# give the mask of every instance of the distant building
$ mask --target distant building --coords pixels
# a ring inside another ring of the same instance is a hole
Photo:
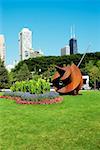
[[[67,45],[63,48],[61,48],[61,56],[65,55],[76,54],[78,53],[77,42],[77,40],[75,36],[75,30],[73,25],[71,28],[71,37],[69,41],[69,45]]]
[[[63,48],[61,48],[61,56],[66,55],[70,55],[70,49],[69,45],[67,45]]]
[[[78,52],[77,43],[77,39],[75,38],[71,38],[69,41],[70,53],[71,54],[77,54]]]
[[[71,37],[69,41],[70,53],[71,54],[77,54],[78,52],[77,44],[77,40],[75,34],[75,29],[74,24],[71,28]]]
[[[20,56],[20,60],[23,60],[35,57],[38,57],[43,56],[43,52],[42,54],[41,50],[33,50],[32,47],[32,31],[31,31],[27,28],[23,28],[21,32],[19,34],[19,44]]]
[[[23,28],[21,32],[19,34],[19,44],[20,56],[20,60],[24,60],[30,58],[30,51],[32,48],[32,31],[31,31],[27,28]]]
[[[4,35],[0,35],[0,57],[3,62],[6,63],[5,50],[6,52],[5,47],[5,40]]]
[[[43,52],[40,50],[33,50],[35,51],[31,50],[30,53],[30,58],[40,57],[43,56]]]

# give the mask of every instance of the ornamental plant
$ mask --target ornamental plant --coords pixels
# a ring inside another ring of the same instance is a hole
[[[8,91],[10,92],[5,92],[4,91],[3,96],[19,97],[23,100],[36,102],[44,100],[53,100],[55,98],[59,97],[59,93],[55,92],[51,91],[53,92],[49,92],[42,94],[31,94],[28,92],[16,92]]]
[[[19,81],[15,82],[16,83],[12,85],[10,89],[11,89],[11,91],[15,92],[15,91],[19,92],[17,91],[22,92],[28,92],[32,94],[40,94],[50,91],[50,83],[47,81],[43,79],[39,78],[40,79],[34,80],[25,81],[17,82]]]

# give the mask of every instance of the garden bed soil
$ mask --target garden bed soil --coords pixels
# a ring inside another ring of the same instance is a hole
[[[15,100],[17,104],[49,104],[58,103],[62,101],[64,99],[62,97],[58,97],[50,100],[48,99],[47,99],[40,101],[35,102],[31,101],[27,101],[22,99],[19,97],[3,96],[0,96],[0,98],[3,98],[11,100]]]

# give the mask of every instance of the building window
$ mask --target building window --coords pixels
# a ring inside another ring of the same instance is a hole
[[[28,51],[25,51],[25,57],[28,57]]]

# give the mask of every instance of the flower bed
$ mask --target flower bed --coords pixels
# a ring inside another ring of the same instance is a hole
[[[4,98],[12,100],[14,100],[17,102],[15,103],[22,104],[50,104],[57,103],[62,101],[62,96],[61,98],[57,92],[50,92],[43,94],[36,94],[38,95],[28,93],[18,92],[5,92],[2,97],[1,95],[0,98]]]
[[[40,101],[35,102],[37,101],[28,101],[24,100],[19,97],[3,96],[0,96],[0,98],[10,99],[11,100],[15,100],[17,104],[51,104],[61,102],[63,100],[62,97],[58,97],[50,100],[47,99]]]

